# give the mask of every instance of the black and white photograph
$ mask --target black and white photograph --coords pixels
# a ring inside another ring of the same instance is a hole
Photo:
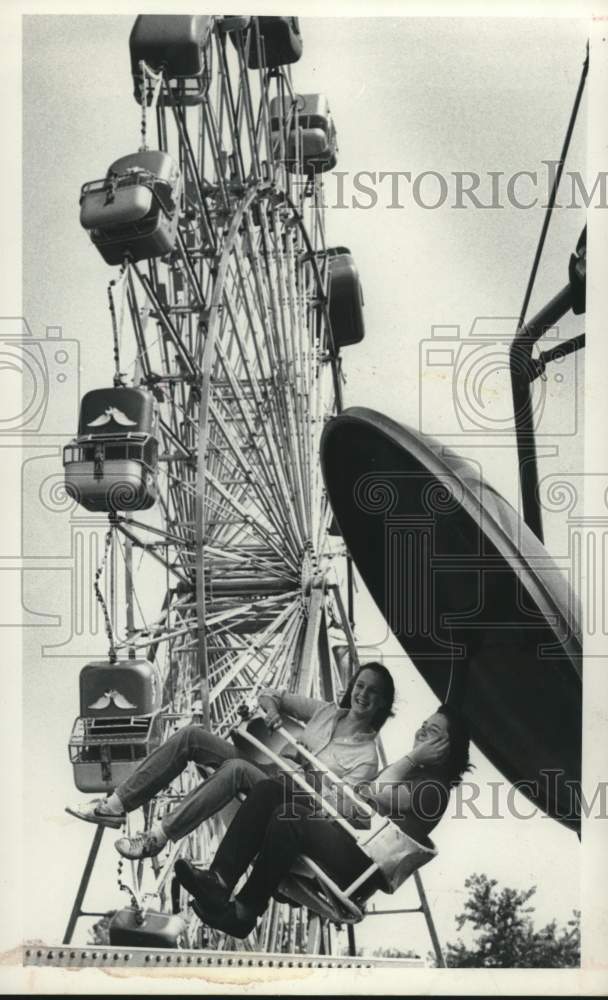
[[[26,994],[606,995],[607,987],[608,452],[605,447],[608,289],[608,5],[471,6],[341,3],[233,14],[132,2],[117,5],[8,4],[5,11],[4,270],[0,300],[0,445],[5,482],[0,560],[5,673],[2,965],[0,992]]]

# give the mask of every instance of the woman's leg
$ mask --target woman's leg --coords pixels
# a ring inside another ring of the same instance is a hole
[[[210,870],[218,875],[227,887],[232,890],[263,844],[267,826],[270,819],[278,806],[282,811],[285,793],[282,781],[267,779],[257,783],[234,817],[216,853]]]
[[[255,765],[243,759],[238,758],[225,761],[214,773],[184,798],[178,807],[162,820],[162,827],[168,838],[175,842],[188,834],[202,822],[216,813],[231,801],[240,792],[249,793],[256,784],[267,779],[267,774]]]
[[[126,812],[132,811],[151,799],[184,770],[190,760],[197,764],[217,767],[224,762],[237,757],[238,753],[231,743],[207,731],[202,725],[190,725],[182,728],[149,755],[131,776],[116,787],[116,793],[123,805]]]
[[[264,912],[271,896],[275,891],[283,877],[287,875],[297,857],[301,854],[307,855],[325,869],[341,888],[345,888],[371,864],[370,860],[357,845],[354,839],[339,824],[318,816],[312,816],[306,806],[294,802],[292,809],[298,815],[294,818],[286,818],[281,806],[275,810],[266,831],[263,843],[249,878],[237,898],[238,902],[258,914]]]

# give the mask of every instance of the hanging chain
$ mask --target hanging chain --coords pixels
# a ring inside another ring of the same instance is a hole
[[[144,920],[144,910],[135,893],[130,886],[122,881],[122,875],[124,864],[123,859],[119,859],[117,866],[117,883],[120,890],[128,893],[130,897],[130,902],[131,906],[134,911],[134,918],[137,925],[143,924]]]
[[[106,634],[109,642],[109,659],[111,663],[117,662],[117,657],[112,626],[109,614],[105,600],[99,585],[99,581],[105,567],[113,536],[113,530],[111,526],[107,532],[105,537],[103,557],[101,563],[96,571],[94,581],[94,589],[96,598],[102,609],[104,617]]]
[[[152,114],[155,110],[163,80],[163,72],[154,73],[142,59],[139,64],[141,75],[141,145],[139,151],[144,153],[147,149],[147,124],[148,96],[150,93],[150,110]]]
[[[122,330],[124,319],[124,306],[126,286],[126,278],[129,262],[126,258],[120,267],[118,279],[112,279],[109,283],[107,291],[112,328],[114,367],[113,383],[116,388],[124,385],[125,374],[120,369],[120,344],[122,336]],[[118,284],[122,284],[122,294],[120,310],[120,316],[117,317],[113,290]]]

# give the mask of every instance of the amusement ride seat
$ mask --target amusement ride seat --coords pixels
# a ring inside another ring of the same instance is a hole
[[[327,814],[341,825],[370,859],[369,867],[345,889],[341,889],[329,873],[309,857],[302,855],[279,886],[276,898],[297,906],[305,906],[319,916],[335,923],[356,923],[363,920],[365,903],[377,890],[392,894],[417,870],[437,855],[437,850],[429,837],[424,844],[414,840],[387,816],[382,816],[301,744],[293,733],[298,723],[291,720],[273,732],[269,731],[261,717],[257,716],[242,723],[232,734],[233,741],[248,758],[258,762],[267,759],[292,776],[293,780],[319,802]],[[305,778],[292,771],[287,760],[279,755],[279,750],[290,744],[332,785],[339,786],[369,819],[369,828],[361,829],[339,814]]]

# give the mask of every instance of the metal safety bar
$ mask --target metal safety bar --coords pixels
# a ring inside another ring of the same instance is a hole
[[[276,732],[333,784],[341,787],[356,806],[370,821],[370,826],[364,830],[357,829],[298,772],[291,768],[288,761],[272,750],[247,730],[247,725],[250,720],[245,720],[237,730],[239,735],[264,754],[285,773],[289,774],[294,782],[322,806],[323,810],[351,836],[362,850],[376,834],[392,822],[388,817],[382,817],[356,794],[352,788],[320,761],[283,726],[277,727]],[[344,891],[313,861],[306,856],[301,856],[306,865],[335,896],[340,903],[357,919],[361,919],[363,914],[350,897],[361,886],[381,868],[376,862],[372,862]]]
[[[355,828],[328,803],[316,789],[310,785],[302,775],[290,769],[288,761],[270,749],[247,730],[248,719],[235,731],[264,754],[283,771],[290,774],[294,782],[321,803],[326,813],[346,830],[364,853],[368,854],[367,846],[377,834],[388,827],[399,829],[388,817],[382,817],[308,750],[284,726],[276,727],[279,735],[322,773],[329,781],[342,786],[350,798],[370,819],[369,829],[361,830]],[[298,882],[298,877],[302,875],[316,879],[329,898],[327,904],[319,897],[320,913],[329,906],[330,914],[322,913],[327,919],[346,922],[349,929],[349,948],[353,954],[355,950],[353,924],[363,919],[365,912],[353,899],[354,893],[368,882],[371,877],[382,870],[381,864],[373,860],[345,889],[340,888],[328,874],[314,861],[306,855],[302,855],[284,885],[279,886],[279,892],[288,896],[295,892],[294,898],[302,904],[310,907],[311,903],[306,897],[311,890],[316,900],[315,891]],[[419,873],[414,869],[415,883],[421,905],[411,912],[422,913],[425,918],[439,967],[444,967],[445,963]],[[288,884],[292,878],[296,881],[294,885]]]
[[[251,719],[245,721],[237,728],[237,732],[264,754],[283,771],[289,774],[294,781],[317,801],[330,816],[341,824],[359,840],[360,831],[353,826],[299,773],[290,768],[289,762],[247,731],[247,725]],[[334,784],[341,786],[354,803],[371,820],[380,819],[382,827],[391,820],[379,817],[377,813],[355,793],[353,789],[320,761],[282,726],[278,726],[276,731],[321,773]],[[377,832],[378,827],[373,832]]]

